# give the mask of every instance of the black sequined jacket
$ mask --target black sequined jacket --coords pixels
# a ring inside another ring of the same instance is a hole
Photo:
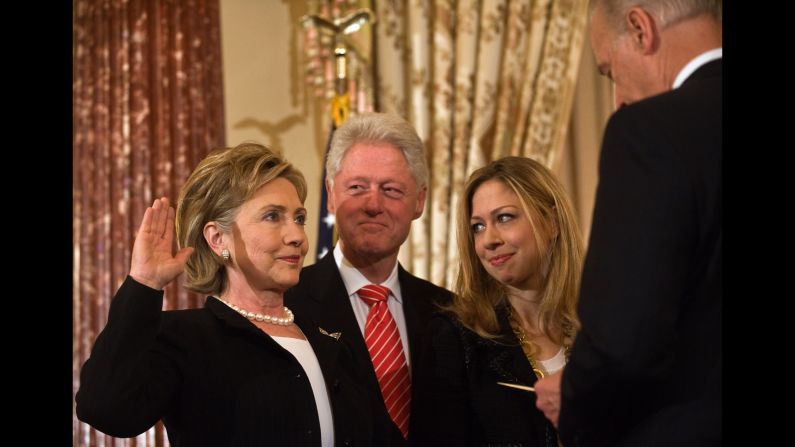
[[[416,393],[426,404],[412,415],[412,427],[416,427],[415,446],[448,446],[557,447],[557,432],[536,406],[534,393],[498,385],[497,382],[507,382],[533,386],[536,379],[517,339],[510,328],[505,307],[499,307],[497,311],[502,337],[495,340],[486,339],[467,329],[450,313],[438,313],[431,321],[428,330],[431,340],[423,354],[423,369],[413,379]]]

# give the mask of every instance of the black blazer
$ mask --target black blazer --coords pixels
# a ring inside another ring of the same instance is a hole
[[[387,414],[369,354],[350,302],[349,297],[332,252],[316,263],[302,269],[298,284],[285,293],[285,303],[296,313],[310,318],[328,333],[341,332],[340,340],[353,354],[359,374],[364,378],[365,385],[380,402],[383,413]],[[412,378],[416,377],[421,365],[418,364],[419,354],[427,338],[426,329],[429,319],[436,308],[435,303],[447,303],[452,297],[451,292],[410,274],[398,264],[398,279],[400,283],[409,344],[409,354]],[[410,421],[409,440],[412,436],[415,408],[420,403],[412,386],[412,415]],[[396,432],[397,427],[392,424]]]
[[[427,345],[423,355],[423,367],[414,382],[423,405],[416,415],[415,446],[469,446],[558,447],[556,431],[535,405],[536,397],[534,393],[501,386],[496,382],[506,382],[532,386],[537,380],[521,347],[508,322],[506,308],[502,306],[497,309],[502,337],[495,340],[486,339],[467,329],[452,314],[440,313],[432,319],[429,329],[432,341]]]
[[[635,446],[721,445],[722,326],[722,92],[722,65],[720,59],[702,66],[677,89],[622,108],[611,117],[606,128],[600,163],[600,176],[578,310],[582,325],[562,377],[562,405],[558,428],[566,446],[628,445]]]
[[[140,284],[128,277],[112,300],[107,324],[96,340],[91,355],[82,368],[80,387],[76,396],[76,411],[79,419],[112,436],[131,437],[144,432],[162,418],[173,446],[267,445],[292,446],[320,446],[320,427],[311,386],[298,360],[244,317],[217,300],[208,298],[203,309],[161,311],[163,293]],[[388,428],[393,425],[376,410],[379,403],[357,384],[358,379],[349,371],[350,353],[342,343],[321,333],[309,320],[297,313],[296,319],[315,352],[324,376],[332,408],[336,445],[391,445]]]

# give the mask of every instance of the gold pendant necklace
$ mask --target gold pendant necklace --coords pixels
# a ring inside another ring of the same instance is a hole
[[[532,354],[533,347],[531,343],[527,338],[526,334],[517,320],[514,316],[510,305],[508,305],[508,318],[511,328],[518,340],[533,372],[539,379],[545,377],[545,373],[536,363]]]

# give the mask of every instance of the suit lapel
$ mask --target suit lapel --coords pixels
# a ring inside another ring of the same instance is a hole
[[[300,327],[313,349],[320,365],[323,374],[327,384],[331,386],[332,380],[335,376],[338,363],[337,358],[339,353],[340,343],[337,339],[329,335],[323,334],[316,323],[310,319],[296,317],[295,323]]]
[[[361,331],[349,301],[348,293],[332,255],[327,255],[317,263],[316,273],[306,279],[312,284],[310,296],[317,308],[312,312],[316,317],[318,327],[329,333],[340,332],[339,341],[345,344],[351,351],[355,359],[361,359],[369,362],[370,357]],[[367,364],[368,386],[380,392],[375,374],[372,368],[371,364]]]
[[[418,293],[416,283],[410,275],[398,264],[398,279],[400,283],[403,310],[408,334],[409,350],[409,354],[412,360],[412,366],[414,363],[415,349],[417,346],[417,337],[416,332],[420,325],[415,305],[414,304]]]
[[[419,341],[427,339],[425,333],[431,316],[437,309],[433,303],[435,290],[430,290],[425,282],[407,272],[402,266],[398,263],[398,278],[400,283],[403,306],[404,316],[408,333],[409,353],[413,378],[419,372],[414,369],[421,354],[422,347]]]
[[[354,315],[349,303],[347,291],[332,256],[328,255],[319,261],[311,275],[301,277],[301,281],[307,283],[308,296],[313,302],[309,307],[316,323],[328,333],[341,332],[340,340],[352,338],[359,332],[359,338],[363,340]]]

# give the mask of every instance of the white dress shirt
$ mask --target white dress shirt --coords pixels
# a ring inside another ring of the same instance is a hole
[[[323,375],[317,358],[311,346],[308,341],[294,338],[277,336],[270,337],[296,358],[306,374],[311,386],[317,409],[321,432],[321,447],[334,447],[334,429],[333,420],[330,402]]]
[[[707,51],[699,55],[693,59],[680,70],[674,81],[672,88],[675,89],[681,86],[688,77],[699,68],[707,63],[717,59],[722,59],[722,47]]]
[[[362,333],[364,335],[365,324],[371,307],[361,299],[356,292],[364,286],[372,283],[348,261],[344,257],[340,244],[336,244],[333,252],[336,263],[347,291],[352,308]],[[388,307],[397,325],[407,363],[410,367],[409,347],[406,323],[402,303],[402,298],[398,274],[397,261],[387,279],[379,285],[389,288],[390,292],[387,302]]]

